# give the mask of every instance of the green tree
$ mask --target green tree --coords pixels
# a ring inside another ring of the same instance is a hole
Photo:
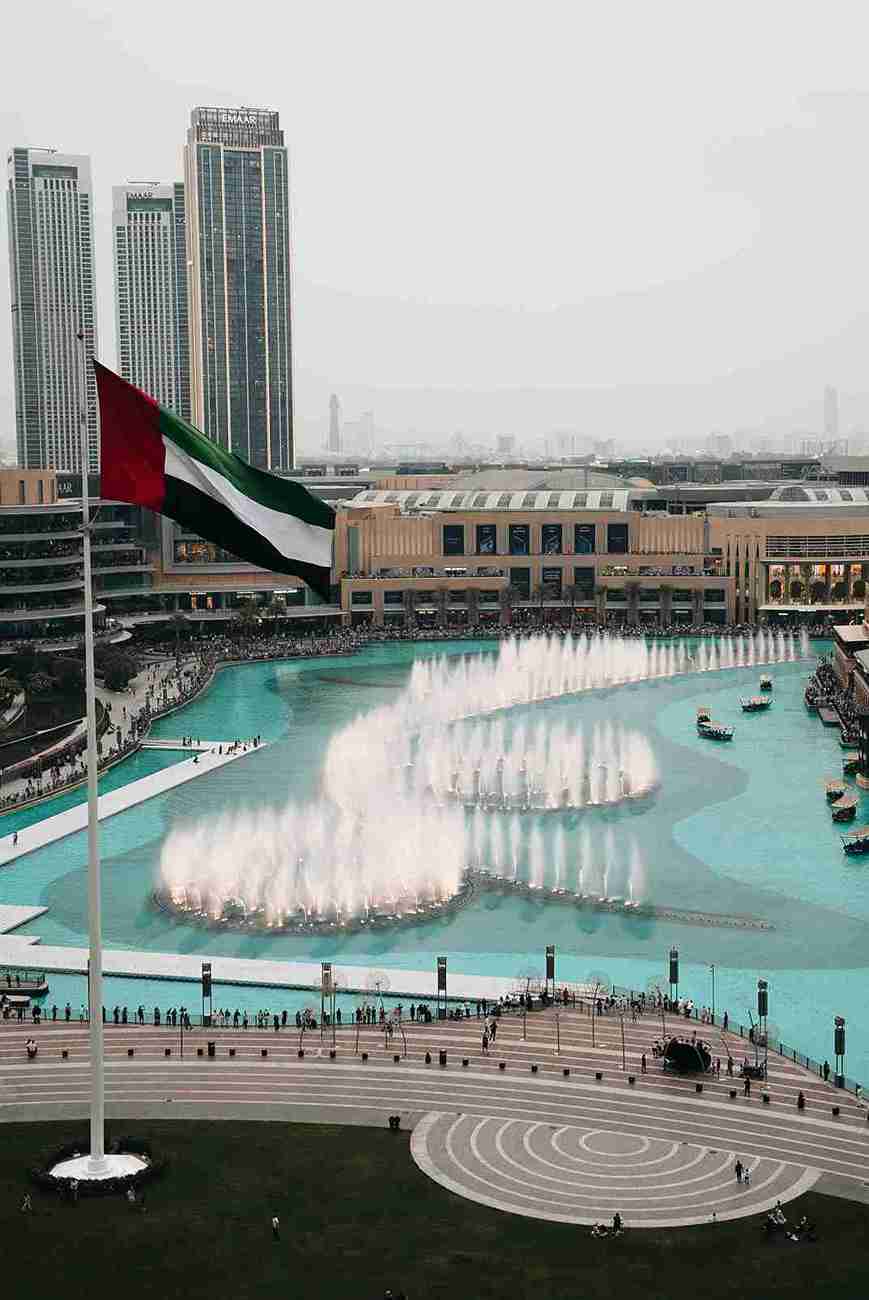
[[[128,655],[119,652],[107,659],[103,667],[103,677],[106,688],[113,691],[119,691],[125,689],[135,674],[136,668],[134,660]]]

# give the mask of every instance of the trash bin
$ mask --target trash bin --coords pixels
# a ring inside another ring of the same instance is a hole
[[[214,1058],[216,1055],[216,1041],[208,1041],[207,1046],[207,1053],[209,1058]]]
[[[439,1052],[439,1065],[444,1068],[447,1064],[447,1051],[442,1049]]]

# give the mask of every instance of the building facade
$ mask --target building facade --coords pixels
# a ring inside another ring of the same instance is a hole
[[[147,392],[157,401],[186,420],[191,419],[190,394],[185,205],[183,183],[167,185],[126,185],[113,187],[113,250],[115,289],[115,316],[119,374],[126,380]]]
[[[336,575],[345,622],[406,625],[473,626],[486,623],[519,624],[530,621],[640,626],[733,622],[735,611],[736,581],[723,575],[703,516],[676,516],[643,511],[646,493],[635,496],[628,488],[582,490],[388,490],[381,487],[360,492],[338,516],[335,546]]]
[[[291,233],[287,151],[277,112],[201,108],[193,109],[185,152],[192,419],[207,435],[261,469],[276,471],[293,468],[291,332]]]
[[[91,360],[98,347],[93,252],[93,226],[90,160],[85,156],[60,154],[56,151],[14,148],[8,156],[8,218],[17,447],[19,465],[33,469],[81,470],[81,413],[86,412],[89,468],[99,468],[98,415],[95,381]]]

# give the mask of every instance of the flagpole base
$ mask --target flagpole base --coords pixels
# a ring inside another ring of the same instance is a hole
[[[74,1179],[80,1182],[128,1177],[142,1172],[147,1168],[147,1161],[134,1154],[111,1154],[95,1157],[84,1155],[77,1155],[60,1161],[48,1171],[51,1177],[59,1179]]]

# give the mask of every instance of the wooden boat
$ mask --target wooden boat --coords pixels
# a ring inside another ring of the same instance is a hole
[[[843,775],[853,775],[859,770],[860,764],[860,755],[858,751],[849,751],[844,754],[843,759]]]
[[[773,688],[773,681],[771,677],[767,675],[765,675],[760,678],[760,691],[771,691]]]
[[[711,721],[702,721],[698,720],[697,727],[698,733],[701,737],[718,741],[729,741],[733,739],[733,729],[722,724]]]
[[[831,810],[834,822],[844,822],[853,820],[856,815],[858,800],[856,795],[846,795],[833,804]]]
[[[769,696],[765,697],[761,696],[755,696],[747,698],[740,698],[741,707],[743,712],[759,712],[767,709],[771,706],[772,700]]]
[[[842,843],[844,852],[849,855],[861,855],[869,853],[869,827],[865,826],[842,835]]]
[[[708,706],[701,706],[697,708],[696,715],[697,723],[708,723],[711,719],[711,714]]]
[[[845,795],[847,791],[847,785],[842,779],[832,779],[825,782],[826,797],[828,801],[832,803],[837,801]]]
[[[861,736],[858,732],[844,728],[840,730],[840,746],[845,749],[854,749],[859,747]]]

